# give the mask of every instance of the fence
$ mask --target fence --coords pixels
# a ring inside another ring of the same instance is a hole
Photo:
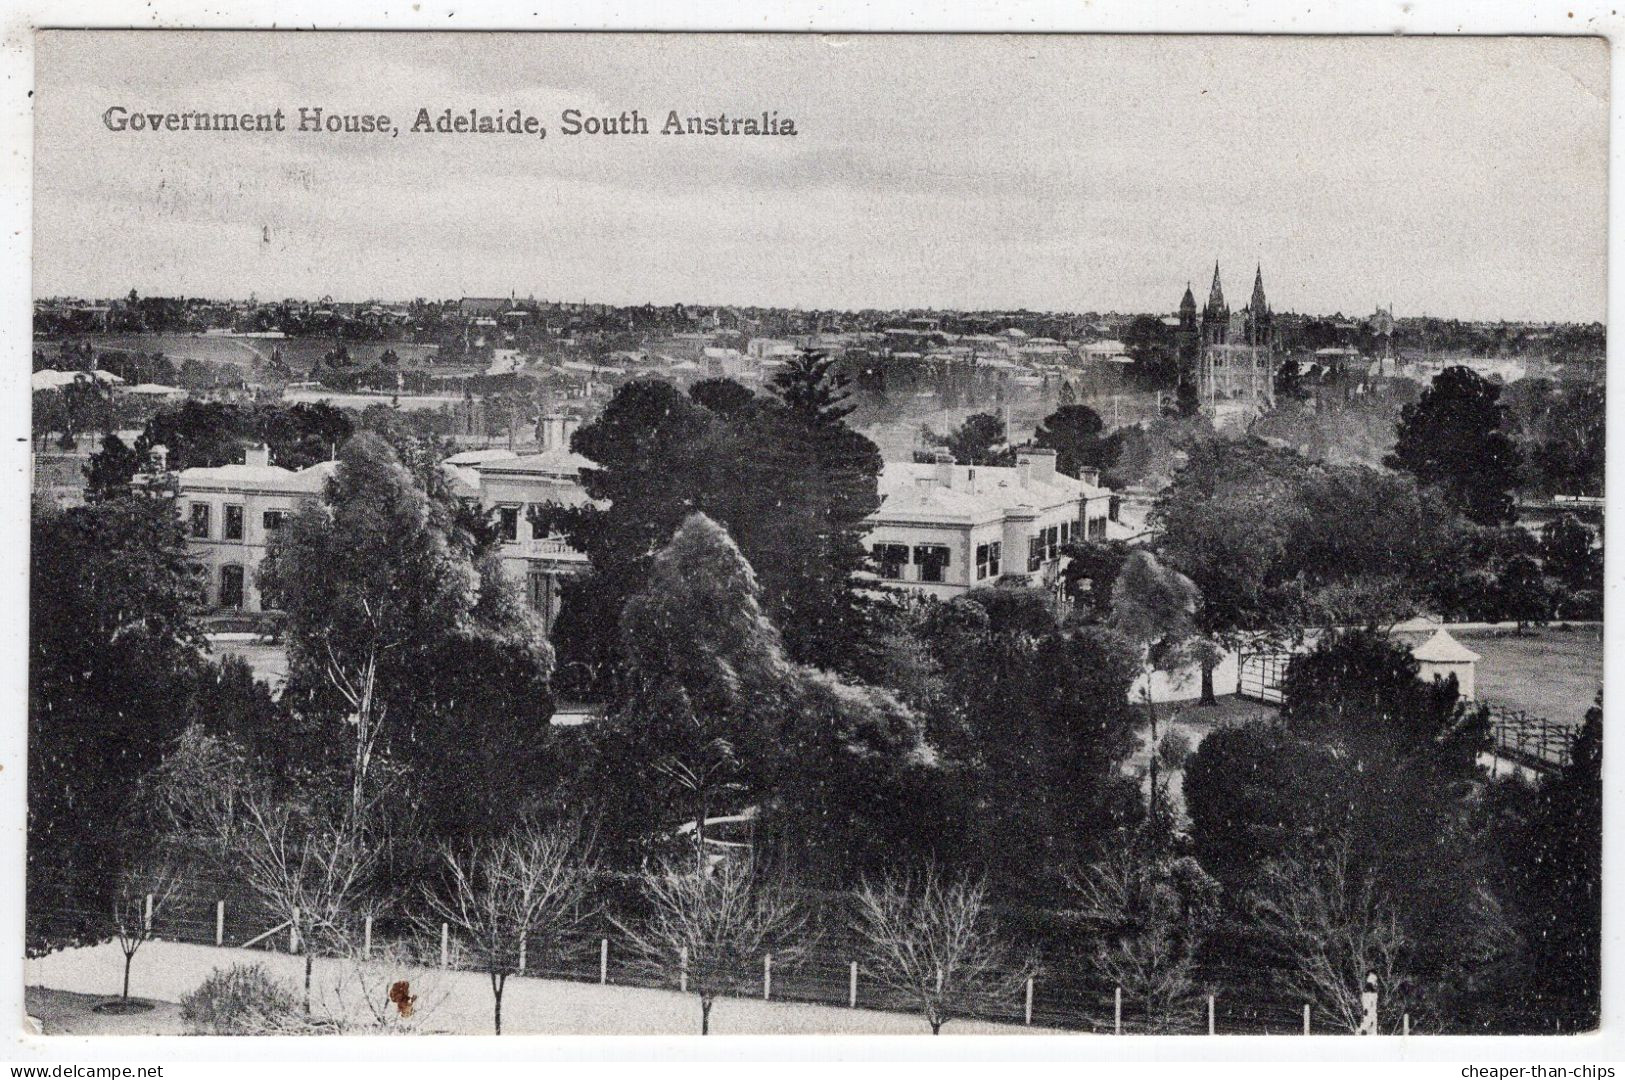
[[[1013,954],[1035,958],[1034,975],[1000,1001],[970,992],[966,1016],[979,1020],[1100,1034],[1181,1033],[1268,1034],[1335,1033],[1328,1018],[1317,1022],[1312,1008],[1276,990],[1257,966],[1206,966],[1198,975],[1206,989],[1192,993],[1179,1018],[1148,1016],[1144,1001],[1090,975],[1090,946],[1079,933],[1057,933],[1054,913],[1006,912],[1001,913]],[[851,921],[841,918],[852,898],[844,893],[812,893],[805,906],[826,916],[794,960],[764,954],[724,978],[723,995],[916,1014],[919,1010],[908,995],[883,985],[864,964],[864,942]],[[151,911],[151,936],[184,943],[296,953],[301,945],[291,927],[236,881],[198,878]],[[632,950],[612,920],[600,913],[556,951],[524,950],[517,959],[521,976],[612,985],[683,990],[687,982],[677,962],[659,971]],[[348,936],[363,959],[382,959],[404,944],[419,963],[458,970],[478,970],[466,958],[454,930],[443,924],[425,926],[408,914],[357,919]],[[109,916],[55,905],[30,917],[59,917],[111,931]]]
[[[1520,711],[1491,705],[1490,751],[1498,756],[1539,771],[1550,772],[1566,766],[1572,761],[1572,749],[1579,730],[1570,724],[1532,716]]]

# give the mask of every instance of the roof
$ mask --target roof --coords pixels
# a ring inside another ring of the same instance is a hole
[[[182,490],[189,487],[206,488],[222,487],[239,490],[257,490],[280,493],[319,494],[327,481],[337,470],[337,461],[319,462],[303,470],[295,471],[272,465],[256,466],[233,464],[216,467],[196,467],[183,470],[177,475]]]
[[[590,459],[572,451],[559,449],[546,451],[538,454],[522,455],[505,454],[502,458],[474,463],[474,468],[482,474],[490,473],[576,477],[582,469],[596,468],[595,463]]]
[[[1480,659],[1480,655],[1463,646],[1445,630],[1441,627],[1434,635],[1421,645],[1412,650],[1413,657],[1420,662],[1433,663],[1471,663]]]
[[[512,459],[519,457],[518,452],[505,448],[489,448],[463,451],[446,458],[444,464],[454,466],[473,466],[496,461]]]
[[[945,487],[936,482],[938,466],[934,463],[886,462],[878,483],[883,504],[870,517],[870,521],[911,521],[940,524],[975,524],[1001,519],[1010,511],[1022,506],[1039,512],[1080,498],[1106,496],[1108,491],[1057,472],[1046,482],[1032,481],[1023,487],[1018,468],[951,465],[951,486]]]

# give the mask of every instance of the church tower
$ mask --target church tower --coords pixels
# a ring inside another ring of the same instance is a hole
[[[1188,381],[1193,387],[1197,378],[1200,352],[1200,331],[1195,300],[1189,281],[1179,306],[1176,342],[1176,358],[1179,381]]]
[[[1225,302],[1220,277],[1219,265],[1216,261],[1210,293],[1202,314],[1201,338],[1203,346],[1226,344],[1228,335],[1229,309]]]
[[[1272,316],[1265,296],[1260,263],[1255,274],[1255,281],[1250,301],[1246,311],[1246,320],[1247,344],[1257,347],[1269,347],[1272,339]]]

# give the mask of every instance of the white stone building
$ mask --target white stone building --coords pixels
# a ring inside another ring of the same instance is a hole
[[[934,463],[887,462],[880,478],[881,505],[868,519],[872,526],[868,539],[880,580],[946,599],[1003,579],[1058,589],[1062,547],[1075,539],[1108,539],[1112,493],[1092,473],[1085,481],[1057,472],[1053,450],[1022,450],[1016,467],[962,466],[943,453]]]

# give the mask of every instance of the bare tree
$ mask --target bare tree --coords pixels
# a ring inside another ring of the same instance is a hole
[[[808,917],[780,881],[765,874],[747,857],[731,857],[708,870],[673,864],[645,871],[641,887],[651,909],[646,919],[628,924],[614,920],[645,967],[699,997],[701,1008],[701,1035],[708,1034],[711,1008],[718,995],[745,993],[756,986],[763,957],[770,952],[781,962],[793,963],[807,948]]]
[[[371,801],[358,805],[353,799],[340,808],[300,804],[255,793],[244,800],[240,834],[236,846],[245,880],[274,913],[291,927],[305,958],[304,989],[306,1007],[309,1011],[312,970],[316,954],[343,955],[350,950],[356,922],[377,911],[378,904],[368,889],[383,843],[369,826],[373,815]]]
[[[946,882],[930,867],[918,878],[888,877],[878,884],[864,881],[858,891],[858,930],[867,946],[863,969],[890,989],[906,996],[919,1010],[936,1035],[950,1019],[979,1015],[997,1004],[1017,1000],[1033,970],[1031,965],[1014,959],[991,928],[984,883]]]
[[[447,879],[442,890],[424,890],[431,911],[453,931],[480,969],[489,975],[494,999],[494,1030],[502,1033],[502,998],[508,976],[518,972],[525,955],[558,953],[567,945],[570,932],[581,922],[590,873],[578,824],[544,828],[526,824],[502,839],[474,845],[461,855],[446,847],[440,851]]]
[[[1350,843],[1345,839],[1334,843],[1320,859],[1288,858],[1267,864],[1253,899],[1258,922],[1285,963],[1278,977],[1282,987],[1352,1033],[1359,1030],[1363,1015],[1361,992],[1370,972],[1391,995],[1402,991],[1408,982],[1404,977],[1411,947],[1392,904],[1382,896],[1373,877],[1352,867]]]
[[[115,936],[124,958],[122,998],[129,999],[131,967],[134,957],[144,943],[152,938],[154,918],[173,897],[181,884],[181,876],[175,864],[162,860],[152,860],[128,868],[119,874],[112,911]]]
[[[1175,860],[1156,856],[1148,845],[1128,845],[1066,879],[1079,900],[1078,912],[1099,936],[1091,961],[1095,973],[1142,1006],[1147,1033],[1166,1033],[1185,1029],[1198,1012],[1202,990],[1196,979],[1196,955],[1217,885],[1190,857]]]

